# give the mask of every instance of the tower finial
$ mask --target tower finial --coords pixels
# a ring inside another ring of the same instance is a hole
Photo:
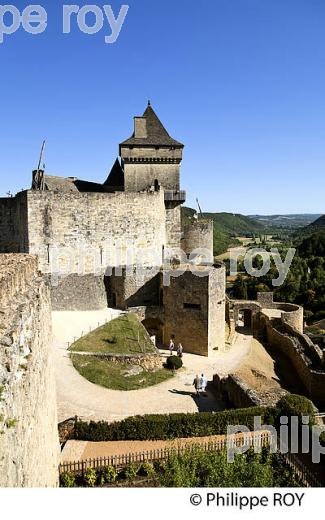
[[[151,102],[149,98],[148,102],[148,106],[151,106]]]

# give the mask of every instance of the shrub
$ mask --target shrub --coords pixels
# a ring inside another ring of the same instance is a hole
[[[113,483],[116,481],[117,477],[117,473],[114,467],[112,466],[110,466],[104,469],[104,475],[106,483]]]
[[[228,425],[236,425],[238,424],[247,426],[250,430],[254,430],[254,416],[260,416],[263,424],[273,425],[275,418],[275,409],[263,407],[253,407],[251,408],[226,410],[226,411],[214,413],[208,412],[189,414],[182,413],[159,415],[147,415],[130,417],[119,422],[109,423],[102,421],[97,422],[93,421],[88,422],[77,421],[75,431],[75,437],[77,440],[100,441],[133,440],[158,440],[173,439],[179,437],[194,437],[223,434],[226,434]]]
[[[141,475],[151,477],[155,475],[155,469],[153,464],[148,462],[144,462],[141,466],[139,472]]]
[[[71,473],[65,473],[60,476],[60,486],[63,487],[69,488],[74,487],[75,483],[75,475]]]
[[[294,394],[287,394],[279,400],[276,407],[277,409],[277,416],[278,420],[281,416],[288,416],[286,417],[298,416],[300,420],[303,416],[308,416],[310,419],[309,423],[311,425],[315,424],[315,409],[313,403],[308,399],[306,397]]]
[[[85,473],[84,477],[84,481],[87,486],[90,487],[94,487],[96,483],[97,479],[97,475],[96,470],[92,468],[88,468]]]
[[[183,366],[183,363],[181,358],[177,356],[168,356],[166,364],[168,369],[170,369],[177,370]]]
[[[293,473],[287,465],[281,454],[270,454],[269,449],[264,449],[259,453],[254,453],[253,449],[248,450],[245,454],[237,454],[233,463],[227,462],[227,450],[206,452],[200,449],[185,452],[181,455],[173,454],[166,460],[163,471],[159,476],[161,486],[166,487],[267,487],[286,486],[290,487],[299,485],[294,478]]]
[[[124,468],[122,472],[124,477],[128,480],[131,481],[137,476],[139,469],[139,468],[137,465],[131,464]]]

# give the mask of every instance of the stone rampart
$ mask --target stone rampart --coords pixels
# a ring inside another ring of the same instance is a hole
[[[25,255],[0,255],[0,422],[0,487],[54,487],[58,485],[59,443],[57,429],[56,399],[54,375],[50,352],[51,332],[51,311],[49,291],[38,271],[36,258]]]

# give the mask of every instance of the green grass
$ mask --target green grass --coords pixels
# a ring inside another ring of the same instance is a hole
[[[135,390],[146,387],[155,385],[173,377],[173,372],[163,368],[155,371],[143,371],[139,374],[127,376],[125,374],[132,366],[125,363],[114,363],[110,361],[90,356],[86,356],[75,354],[71,354],[71,359],[74,366],[77,371],[90,382],[110,389],[124,391]]]
[[[130,313],[121,316],[100,327],[76,341],[69,349],[73,352],[89,352],[104,353],[128,355],[150,353],[155,352],[155,349],[146,330],[140,322],[135,314]]]

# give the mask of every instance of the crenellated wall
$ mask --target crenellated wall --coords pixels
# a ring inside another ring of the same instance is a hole
[[[55,383],[50,351],[51,337],[51,310],[49,290],[38,270],[37,257],[25,255],[0,255],[0,417],[0,487],[56,487],[58,483],[59,443],[58,439]]]

